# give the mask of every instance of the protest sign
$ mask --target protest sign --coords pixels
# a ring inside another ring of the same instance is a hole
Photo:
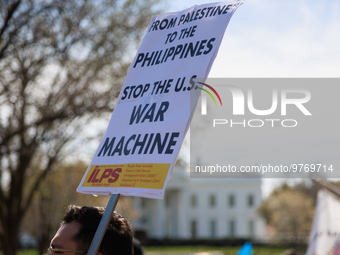
[[[235,11],[244,1],[239,0],[219,3],[213,3],[195,6],[180,12],[164,14],[153,18],[139,49],[131,65],[107,129],[91,163],[86,172],[77,190],[78,192],[92,194],[117,194],[155,198],[162,198],[165,186],[174,165],[187,130],[200,93],[200,89],[195,89],[195,77],[207,77],[218,51],[224,32],[231,17]]]
[[[316,209],[312,229],[310,234],[309,243],[308,249],[306,255],[331,255],[340,254],[340,221],[338,220],[340,212],[340,202],[339,197],[337,197],[333,194],[325,189],[321,189],[318,193]]]

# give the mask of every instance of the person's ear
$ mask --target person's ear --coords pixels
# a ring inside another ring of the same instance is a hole
[[[97,252],[97,255],[102,255],[102,253],[101,252]]]

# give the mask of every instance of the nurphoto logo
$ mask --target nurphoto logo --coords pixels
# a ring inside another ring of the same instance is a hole
[[[222,107],[222,100],[229,102],[229,106],[225,104],[225,113],[230,114],[234,117],[247,116],[255,116],[258,118],[245,119],[237,120],[222,118],[213,118],[213,127],[220,125],[230,125],[230,127],[242,126],[245,127],[262,127],[269,124],[273,127],[280,123],[282,127],[296,127],[298,124],[298,120],[294,118],[276,118],[278,115],[286,117],[290,116],[289,111],[294,111],[296,117],[296,112],[300,112],[300,115],[308,116],[312,116],[312,114],[306,105],[312,98],[311,93],[309,90],[302,88],[273,88],[267,89],[266,93],[262,93],[256,88],[242,88],[228,84],[218,84],[214,86],[219,88],[220,95],[211,85],[201,82],[195,82],[205,86],[212,90],[218,98]],[[201,115],[207,115],[207,101],[204,95],[201,95]],[[208,93],[214,101],[215,105],[217,105],[214,96],[207,90],[196,85],[196,87]],[[265,108],[258,107],[255,102],[265,102],[267,103]],[[275,115],[276,117],[271,117]]]

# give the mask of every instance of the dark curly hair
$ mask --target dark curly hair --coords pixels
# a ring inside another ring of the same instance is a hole
[[[80,223],[81,225],[78,233],[74,236],[74,240],[77,244],[77,249],[87,251],[89,248],[101,219],[104,213],[105,209],[101,207],[91,207],[70,205],[65,215],[64,216],[61,224],[74,223]],[[109,224],[101,244],[98,251],[105,255],[133,255],[133,242],[131,226],[127,220],[123,216],[118,213],[113,213]]]

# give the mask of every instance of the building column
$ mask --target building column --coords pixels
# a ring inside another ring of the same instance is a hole
[[[142,204],[142,198],[140,197],[133,197],[133,205],[136,210],[136,211],[140,213],[141,217],[137,218],[138,219],[133,220],[133,225],[135,230],[139,230],[139,229],[143,228],[142,218],[144,213],[143,211]]]
[[[156,227],[154,230],[154,236],[157,238],[164,238],[165,236],[165,203],[164,199],[157,199],[156,202],[156,217],[155,221],[156,223]]]
[[[178,222],[179,238],[190,238],[190,225],[189,218],[190,220],[189,213],[189,208],[190,204],[189,197],[187,189],[186,190],[185,188],[178,191],[178,218]]]

